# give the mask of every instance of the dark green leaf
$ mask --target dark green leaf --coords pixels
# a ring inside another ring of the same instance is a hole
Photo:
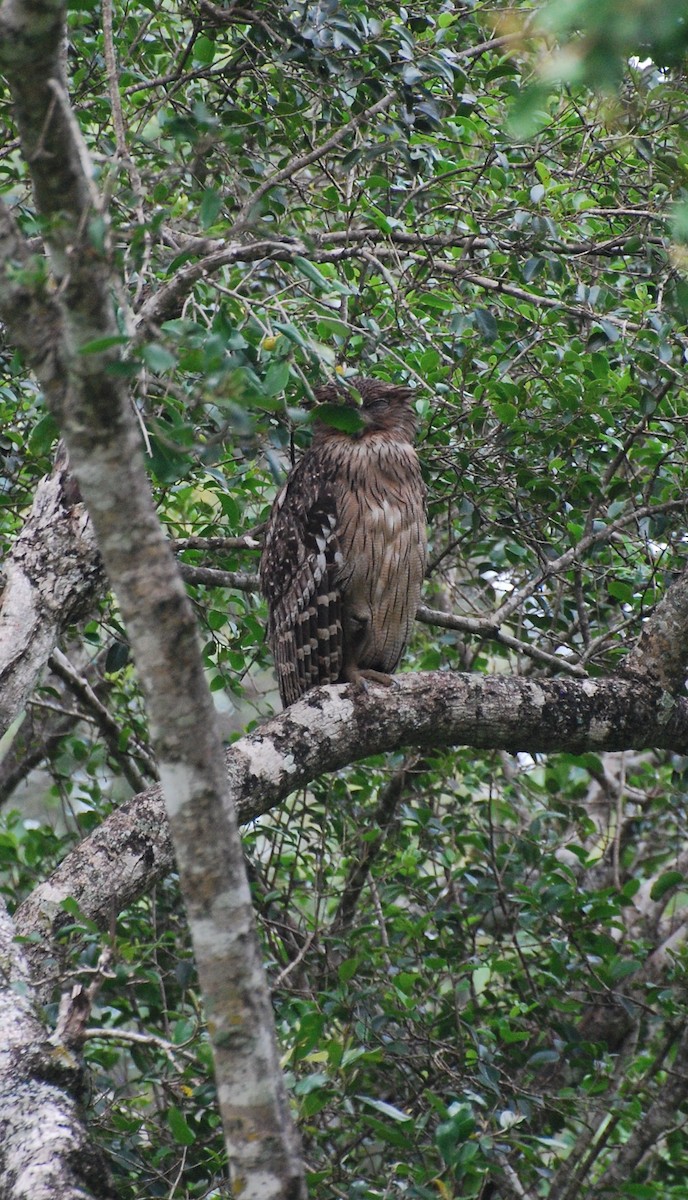
[[[498,334],[498,330],[497,323],[494,316],[489,310],[483,308],[479,308],[474,311],[474,318],[476,327],[479,331],[486,342],[490,343],[496,339]]]
[[[653,901],[659,901],[669,892],[683,884],[684,878],[682,872],[675,870],[670,870],[663,873],[654,881],[650,892],[650,896]]]
[[[312,410],[311,419],[348,433],[355,433],[360,431],[364,426],[363,418],[355,408],[346,406],[327,403],[318,405]]]
[[[196,1136],[188,1124],[181,1110],[174,1106],[170,1106],[167,1111],[167,1118],[170,1130],[176,1142],[181,1145],[190,1146],[194,1144]]]

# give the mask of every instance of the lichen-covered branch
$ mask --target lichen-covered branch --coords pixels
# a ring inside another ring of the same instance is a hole
[[[352,696],[347,685],[318,689],[227,749],[225,759],[230,797],[241,821],[253,819],[320,775],[366,757],[408,745],[424,749],[457,745],[531,752],[575,752],[657,747],[688,753],[688,701],[669,701],[657,687],[634,680],[543,680],[437,672],[400,675],[392,692],[373,687],[365,694]],[[75,897],[85,916],[106,928],[114,905],[118,911],[146,892],[172,865],[172,851],[159,789],[151,788],[122,807],[74,850],[46,883],[39,885],[17,912],[18,925],[24,935],[38,931],[40,939],[26,947],[38,976],[47,974],[61,928],[71,919],[61,906],[67,895]]]
[[[104,1158],[90,1143],[80,1115],[78,1099],[82,1084],[82,1068],[67,1048],[48,1040],[47,1032],[35,1013],[27,963],[14,938],[15,932],[4,905],[0,901],[0,1119],[2,1127],[0,1157],[0,1195],[6,1200],[116,1200]]]
[[[624,660],[622,670],[630,675],[636,674],[654,681],[669,693],[683,695],[688,674],[688,572],[684,571],[671,585],[644,626],[637,644]]]
[[[59,454],[54,471],[38,485],[32,507],[23,528],[3,566],[0,599],[0,738],[17,721],[31,696],[50,655],[66,626],[88,612],[102,587],[103,576],[92,527],[85,508],[76,497],[66,466],[66,457]]]
[[[23,155],[30,169],[37,209],[45,225],[52,268],[58,285],[59,351],[69,385],[52,403],[127,630],[150,716],[152,744],[156,753],[214,1051],[219,1100],[234,1187],[247,1200],[298,1200],[304,1191],[299,1150],[279,1065],[271,1005],[259,949],[237,825],[227,787],[215,713],[204,675],[194,617],[174,557],[156,516],[145,470],[138,429],[124,381],[109,369],[117,356],[118,330],[112,301],[113,281],[106,234],[108,221],[92,182],[93,172],[64,86],[61,58],[64,6],[36,6],[29,0],[6,0],[0,12],[0,59],[10,84]]]
[[[29,516],[2,569],[2,592],[0,596],[0,738],[20,716],[53,649],[65,627],[86,613],[102,587],[103,576],[91,523],[68,471],[67,455],[60,449],[53,473],[39,484]],[[35,259],[6,206],[0,200],[0,318],[37,377],[52,407],[60,408],[69,382],[62,350],[63,323],[59,307],[45,285],[44,268]]]

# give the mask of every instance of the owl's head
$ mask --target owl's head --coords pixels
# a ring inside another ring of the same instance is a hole
[[[416,420],[413,404],[414,393],[411,389],[374,378],[355,377],[345,382],[329,383],[316,389],[314,393],[317,403],[324,408],[317,415],[316,432],[324,436],[336,433],[356,439],[363,438],[374,433],[385,433],[396,438],[412,441],[416,431]],[[348,431],[337,418],[337,411],[357,414],[359,418]]]

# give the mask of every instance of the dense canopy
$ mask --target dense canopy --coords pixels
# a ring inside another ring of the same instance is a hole
[[[278,1047],[312,1197],[369,1200],[391,1196],[527,1200],[684,1200],[688,1155],[686,755],[688,411],[688,89],[684,4],[676,0],[525,3],[433,1],[414,7],[346,0],[238,5],[73,0],[66,13],[65,85],[39,65],[60,55],[59,7],[4,0],[0,15],[0,393],[0,885],[21,941],[43,1011],[23,1014],[36,1047],[55,1029],[60,994],[80,986],[81,1025],[54,1037],[85,1063],[36,1074],[84,1108],[69,1114],[81,1131],[75,1170],[80,1196],[200,1198],[230,1195],[211,1044],[220,1082],[230,1079],[198,952],[199,903],[187,851],[214,842],[213,822],[170,837],[157,785],[164,707],[175,708],[173,677],[146,666],[145,641],[169,628],[162,558],[137,566],[149,534],[130,514],[127,466],[141,443],[157,512],[180,565],[202,641],[203,666],[227,745],[227,786],[239,810],[249,882],[274,1009]],[[314,388],[356,374],[412,387],[428,501],[429,562],[421,608],[398,688],[314,692],[281,717],[257,578],[262,533],[278,483],[311,439]],[[21,1196],[12,1153],[36,1162],[14,1102],[17,1061],[0,1053],[0,1104],[21,1132],[0,1140],[0,1194]],[[190,698],[184,719],[202,747],[209,722]],[[16,982],[1,993],[0,1034],[18,1002]],[[110,582],[105,577],[81,494],[91,512]],[[187,656],[172,634],[169,661]]]

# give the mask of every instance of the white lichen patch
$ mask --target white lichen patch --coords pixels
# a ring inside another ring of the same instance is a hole
[[[246,760],[248,772],[251,776],[278,783],[283,774],[293,774],[296,770],[296,763],[292,752],[284,753],[279,750],[271,739],[265,738],[244,747],[242,745],[242,754]]]
[[[589,732],[591,740],[593,744],[605,744],[612,730],[611,724],[606,721],[598,719],[593,719],[590,724]]]
[[[47,914],[50,910],[61,908],[67,895],[72,894],[65,890],[64,884],[56,885],[49,880],[45,880],[36,891],[40,897],[40,908],[41,914]]]
[[[300,701],[290,707],[289,712],[290,720],[295,724],[309,730],[316,728],[322,733],[323,729],[330,724],[334,725],[347,724],[354,718],[354,703],[342,694],[343,690],[323,692],[318,698],[319,702],[317,708],[310,701]]]
[[[541,709],[546,705],[547,698],[542,688],[536,683],[532,683],[529,690],[528,697],[528,701],[537,707]]]
[[[272,1061],[271,1049],[266,1040],[259,1036],[252,1041],[252,1052],[253,1062],[243,1062],[239,1058],[231,1079],[226,1079],[220,1082],[218,1088],[218,1097],[222,1109],[239,1110],[249,1107],[258,1107],[270,1103],[270,1092],[264,1066]],[[262,1063],[263,1068],[256,1076],[255,1071]]]
[[[242,893],[237,897],[236,893],[225,898],[225,893],[219,894],[214,900],[214,907],[218,914],[218,919],[208,918],[194,919],[191,923],[193,942],[199,956],[205,959],[218,959],[230,955],[237,940],[238,930],[227,923],[224,917],[224,910],[236,912],[236,899],[245,902],[249,896],[247,891],[245,896],[241,887],[235,891]]]
[[[193,799],[199,781],[197,772],[183,763],[160,762],[159,765],[161,785],[168,815],[172,818],[178,814],[186,803]]]

